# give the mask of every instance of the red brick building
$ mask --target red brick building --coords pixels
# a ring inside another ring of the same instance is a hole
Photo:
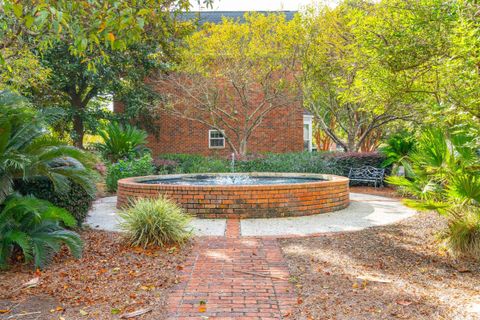
[[[227,156],[233,152],[224,136],[234,137],[233,132],[229,132],[227,127],[219,131],[197,121],[186,119],[163,111],[158,121],[157,135],[150,135],[148,145],[155,157],[161,154],[174,153],[198,154],[208,156]],[[312,116],[304,112],[299,99],[291,104],[276,108],[267,114],[259,125],[254,130],[248,140],[248,153],[278,153],[297,152],[305,150],[312,150]],[[206,21],[215,22],[221,21],[222,16],[241,20],[245,12],[202,12],[200,18],[201,23]],[[119,103],[115,103],[114,112],[121,112],[123,106]],[[287,19],[291,19],[294,12],[284,12]]]

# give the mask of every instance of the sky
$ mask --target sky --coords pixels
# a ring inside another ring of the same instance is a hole
[[[307,5],[314,3],[324,3],[332,7],[338,0],[265,0],[214,0],[213,10],[220,11],[268,11],[287,10],[296,11]],[[198,2],[197,0],[191,0],[192,6],[192,10],[195,11],[199,9]]]

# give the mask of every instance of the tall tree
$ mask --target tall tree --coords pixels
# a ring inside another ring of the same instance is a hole
[[[22,91],[35,99],[36,105],[41,100],[67,108],[71,121],[67,127],[71,132],[76,146],[83,147],[83,136],[85,132],[85,122],[99,117],[93,102],[99,97],[109,94],[131,97],[124,100],[136,102],[137,111],[132,116],[141,115],[145,118],[151,113],[143,110],[153,105],[152,101],[156,95],[144,85],[144,77],[155,68],[160,68],[173,58],[176,48],[177,40],[192,29],[192,22],[181,22],[175,17],[182,12],[189,9],[190,2],[186,0],[135,0],[119,1],[113,0],[101,1],[81,0],[77,1],[51,0],[19,1],[7,0],[2,3],[0,13],[0,34],[2,41],[0,48],[0,61],[5,67],[0,70],[1,87],[8,87]],[[28,85],[18,89],[14,85],[30,79],[33,84],[48,77],[48,86],[37,90]],[[45,75],[40,80],[30,65],[28,58],[40,65]],[[31,71],[32,77],[15,74],[19,63],[27,71]],[[41,65],[34,59],[41,60]]]
[[[441,51],[440,40],[444,30],[437,31],[434,7],[412,1],[384,1],[380,3],[359,0],[343,2],[333,9],[327,7],[311,8],[303,15],[304,39],[303,63],[304,79],[303,84],[306,106],[316,117],[320,126],[328,136],[346,151],[371,150],[382,135],[382,129],[392,122],[402,120],[412,120],[417,117],[424,106],[423,100],[427,94],[422,81],[430,67],[434,65],[431,58]],[[332,119],[336,127],[331,127]]]
[[[299,50],[297,41],[298,35],[297,21],[286,22],[284,15],[274,13],[269,15],[257,14],[245,14],[244,22],[225,19],[219,24],[205,24],[201,30],[186,38],[186,43],[180,55],[180,62],[166,75],[160,77],[157,83],[168,95],[170,99],[163,105],[163,109],[176,116],[202,123],[209,127],[222,132],[227,143],[234,152],[244,156],[248,151],[249,138],[267,115],[282,107],[291,106],[298,100],[299,95],[296,76],[299,70],[298,57]]]

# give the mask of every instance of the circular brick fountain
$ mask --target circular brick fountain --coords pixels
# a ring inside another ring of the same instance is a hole
[[[188,212],[200,218],[258,218],[300,216],[330,212],[346,208],[349,204],[349,179],[345,177],[321,174],[283,173],[229,173],[225,174],[200,174],[166,175],[126,178],[118,181],[117,204],[118,209],[127,206],[130,200],[137,198],[153,198],[163,195],[175,201]],[[209,184],[210,180],[215,183]]]

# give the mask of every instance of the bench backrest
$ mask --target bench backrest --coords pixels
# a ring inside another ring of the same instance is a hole
[[[356,168],[350,168],[349,177],[350,178],[381,178],[383,179],[385,171],[385,169],[381,168],[377,168],[370,166],[362,166],[364,167]]]

